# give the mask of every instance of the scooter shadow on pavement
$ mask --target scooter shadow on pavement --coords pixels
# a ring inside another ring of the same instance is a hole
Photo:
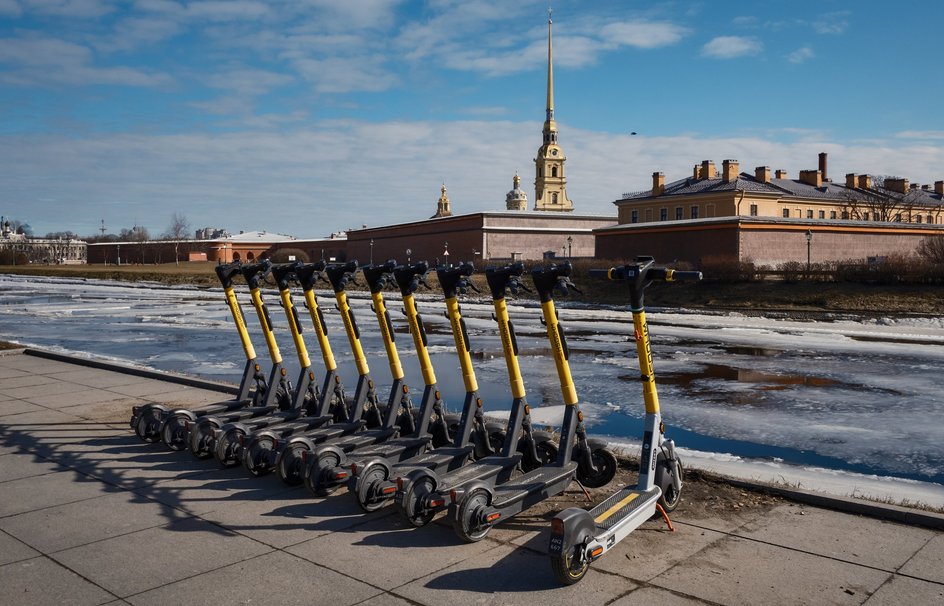
[[[547,555],[524,549],[516,548],[497,560],[491,561],[488,567],[471,568],[468,561],[462,563],[460,569],[441,573],[426,582],[425,587],[429,589],[449,591],[461,591],[484,594],[507,593],[526,593],[560,588],[550,569],[546,564]],[[501,548],[485,553],[489,555]]]

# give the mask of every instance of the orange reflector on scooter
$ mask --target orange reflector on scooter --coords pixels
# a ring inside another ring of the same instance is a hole
[[[404,482],[402,477],[397,477],[396,479],[396,483],[398,490],[403,490],[403,486]]]
[[[444,499],[434,499],[430,501],[429,502],[429,507],[432,508],[437,508],[445,506],[446,503]]]
[[[454,505],[457,501],[457,492],[454,488],[452,491],[451,489],[449,493],[450,499],[450,500]]]
[[[280,370],[281,376],[285,377],[287,374],[287,372],[285,368],[283,368]]]
[[[334,479],[339,480],[344,479],[348,477],[348,473],[345,471],[337,471],[332,475],[334,475]]]
[[[558,518],[553,518],[551,523],[552,533],[560,535],[564,534],[564,525],[562,520]]]
[[[486,519],[487,522],[491,522],[501,517],[501,514],[496,512],[487,516]]]
[[[589,554],[591,558],[595,558],[602,554],[604,550],[603,546],[599,546],[595,548]]]
[[[396,492],[397,488],[396,486],[388,486],[383,488],[381,492],[385,495],[392,494]]]
[[[301,457],[302,461],[307,463],[308,459],[308,455],[309,451],[304,449],[301,453]]]
[[[358,467],[356,462],[351,464],[351,471],[352,475],[357,475],[358,473]]]
[[[245,446],[245,442],[246,438],[245,434],[240,433],[238,436],[238,442],[240,446]]]

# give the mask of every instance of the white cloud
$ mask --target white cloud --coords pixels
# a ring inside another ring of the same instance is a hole
[[[605,42],[618,46],[629,46],[637,48],[649,49],[672,45],[678,43],[689,31],[685,28],[668,22],[651,22],[643,21],[629,22],[625,21],[607,24],[599,32]]]
[[[90,18],[100,17],[115,10],[114,4],[103,0],[19,0],[24,12],[61,17]]]
[[[808,47],[802,47],[787,55],[787,58],[790,63],[799,64],[803,63],[815,57],[814,51]]]
[[[383,91],[392,87],[397,81],[397,77],[383,68],[385,58],[381,56],[372,57],[354,57],[350,58],[332,57],[322,59],[318,58],[300,58],[292,61],[301,78],[311,83],[316,91],[324,93],[373,92]]]
[[[896,133],[895,137],[905,139],[944,139],[944,131],[938,130],[926,130],[922,131],[916,130],[909,130],[907,131],[903,131]]]
[[[91,234],[102,217],[110,225],[128,225],[154,215],[154,208],[187,208],[192,224],[222,225],[230,229],[265,229],[312,238],[365,222],[374,225],[425,218],[433,213],[441,179],[445,179],[455,213],[501,209],[515,170],[530,184],[534,153],[540,143],[540,122],[482,121],[369,123],[358,121],[308,122],[304,114],[268,115],[253,130],[224,133],[193,133],[176,135],[102,134],[78,138],[50,135],[0,136],[0,158],[11,215],[26,217],[41,232],[67,229]],[[561,143],[568,155],[568,189],[578,212],[614,214],[612,202],[623,192],[649,188],[653,171],[664,171],[668,181],[689,177],[692,165],[706,159],[737,158],[748,173],[758,164],[787,169],[791,175],[816,166],[818,151],[829,151],[831,173],[901,174],[918,183],[938,180],[944,160],[943,147],[895,139],[839,144],[813,132],[788,143],[760,136],[706,137],[695,134],[664,137],[617,135],[571,128],[563,122]],[[277,203],[280,213],[259,212]],[[468,158],[477,158],[475,170],[469,170]]]
[[[702,51],[702,55],[706,57],[722,59],[729,59],[759,54],[763,48],[762,43],[757,39],[753,37],[729,36],[720,36],[714,38],[703,46]]]
[[[11,64],[13,68],[0,74],[0,80],[17,85],[52,84],[87,85],[103,84],[152,87],[166,86],[172,82],[172,78],[166,74],[158,72],[148,72],[121,66],[105,67],[93,65],[93,53],[86,47],[59,39],[32,37],[0,39],[0,63]]]
[[[0,15],[11,17],[19,17],[22,13],[22,9],[16,0],[0,0]]]
[[[818,20],[814,21],[812,25],[814,30],[820,34],[827,34],[836,35],[844,33],[849,27],[848,17],[851,15],[851,11],[837,11],[822,15]]]
[[[215,88],[230,90],[242,95],[251,96],[264,94],[275,88],[287,85],[295,81],[291,75],[246,67],[239,67],[230,69],[212,74],[206,80],[206,84]]]

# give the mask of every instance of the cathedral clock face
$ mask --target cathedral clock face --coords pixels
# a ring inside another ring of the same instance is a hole
[[[557,156],[558,155],[558,151],[557,149],[553,149],[552,148],[551,153],[553,156]]]

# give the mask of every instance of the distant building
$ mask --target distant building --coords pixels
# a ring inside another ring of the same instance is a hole
[[[435,214],[431,218],[445,217],[452,216],[452,212],[449,199],[446,195],[446,188],[443,182],[441,189],[441,195],[437,203],[437,209]]]
[[[0,219],[0,252],[6,251],[13,252],[9,259],[14,263],[71,264],[82,264],[86,262],[87,254],[87,242],[74,238],[34,238],[22,233],[17,233],[8,220]]]
[[[574,211],[574,205],[567,195],[565,169],[566,158],[558,143],[558,133],[554,113],[552,42],[552,21],[549,16],[548,23],[547,90],[546,107],[546,118],[543,129],[543,145],[539,148],[535,162],[536,173],[535,184],[535,211]]]
[[[790,179],[784,169],[773,172],[766,166],[758,166],[753,174],[740,172],[737,160],[724,160],[720,174],[709,159],[695,165],[691,177],[666,183],[662,172],[653,173],[652,190],[626,194],[614,202],[618,209],[619,226],[596,230],[596,256],[600,258],[630,258],[641,253],[668,260],[683,260],[697,264],[709,259],[733,259],[775,266],[786,261],[832,262],[911,253],[926,236],[944,233],[944,180],[925,186],[911,185],[903,178],[886,178],[881,182],[869,175],[847,174],[843,183],[834,183],[827,175],[827,154],[821,153],[817,170],[801,170],[798,179]]]
[[[510,211],[524,211],[528,210],[527,194],[520,187],[521,180],[516,172],[513,181],[513,189],[506,194],[506,209]]]
[[[207,227],[200,229],[195,230],[195,240],[209,240],[230,237],[231,235],[227,230],[213,227]]]

